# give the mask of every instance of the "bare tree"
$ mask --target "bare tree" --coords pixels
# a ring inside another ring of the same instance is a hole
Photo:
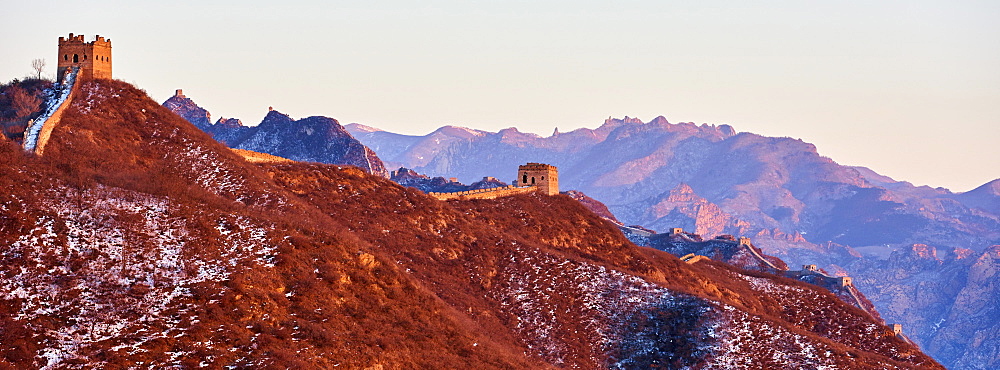
[[[42,73],[45,69],[46,63],[44,59],[33,59],[32,62],[32,67],[36,73],[36,78],[41,79]]]

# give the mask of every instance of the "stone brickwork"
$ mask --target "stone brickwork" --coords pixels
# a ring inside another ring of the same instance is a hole
[[[78,82],[80,70],[73,68],[68,68],[60,80],[55,86],[55,94],[49,97],[45,105],[45,111],[38,117],[30,123],[25,137],[23,145],[26,150],[32,151],[39,155],[42,155],[55,126],[61,121],[61,117],[65,111],[70,105],[75,95],[77,95],[81,85]]]
[[[241,149],[231,148],[230,150],[239,155],[249,162],[254,163],[293,163],[294,161],[281,157],[272,155],[270,154]]]
[[[112,71],[111,40],[95,35],[95,41],[85,42],[83,35],[75,35],[71,32],[68,38],[60,37],[58,46],[57,65],[57,75],[60,82],[66,71],[74,67],[80,67],[78,79],[82,81],[97,79],[112,79]]]
[[[547,164],[535,163],[529,163],[519,166],[518,173],[518,177],[513,186],[522,187],[538,187],[540,192],[547,195],[554,195],[559,194],[558,171],[556,167]]]
[[[556,167],[547,164],[535,163],[529,163],[518,167],[518,178],[512,185],[505,187],[490,188],[446,193],[433,192],[427,193],[440,200],[459,199],[493,199],[518,194],[537,192],[547,195],[559,195],[558,180],[558,172]],[[484,177],[482,181],[497,180],[492,177]],[[451,181],[458,181],[453,177]]]
[[[526,187],[522,188],[511,186],[505,187],[491,188],[447,193],[430,192],[429,195],[439,200],[460,199],[492,199],[519,194],[524,194],[538,191],[538,188],[532,187]]]

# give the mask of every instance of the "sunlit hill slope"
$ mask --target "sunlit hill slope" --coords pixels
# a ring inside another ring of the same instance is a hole
[[[848,305],[823,288],[710,260],[690,265],[665,252],[634,246],[615,227],[568,196],[523,195],[499,199],[442,202],[353,167],[308,163],[250,163],[127,83],[101,80],[85,83],[53,133],[44,156],[28,155],[11,141],[0,141],[0,268],[0,367],[161,367],[386,368],[634,368],[694,366],[712,368],[939,368],[933,360],[860,309]]]

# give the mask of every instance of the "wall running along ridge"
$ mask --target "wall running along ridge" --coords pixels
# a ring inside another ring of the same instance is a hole
[[[46,103],[46,111],[41,115],[30,123],[24,141],[24,150],[31,151],[41,156],[55,126],[59,123],[62,115],[71,102],[76,93],[79,89],[79,85],[77,82],[80,69],[78,68],[68,69],[65,77],[61,79],[61,84],[56,87],[53,94]]]
[[[519,194],[524,194],[538,191],[539,187],[520,187],[508,186],[506,187],[490,188],[448,193],[430,192],[429,195],[439,200],[460,199],[492,199]]]

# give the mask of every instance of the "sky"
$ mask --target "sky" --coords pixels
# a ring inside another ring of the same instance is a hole
[[[45,58],[54,76],[58,37],[82,33],[90,42],[96,34],[112,39],[114,77],[137,85],[160,103],[179,89],[217,117],[235,117],[250,125],[258,124],[270,107],[297,118],[320,115],[406,134],[425,134],[445,124],[494,131],[511,126],[548,137],[556,127],[563,132],[582,127],[596,128],[608,117],[634,116],[647,121],[661,115],[672,121],[732,125],[737,131],[799,139],[816,144],[819,152],[841,164],[868,167],[884,175],[916,184],[966,191],[1000,177],[1000,6],[997,1],[672,1],[667,0],[569,1],[322,1],[318,0],[226,1],[0,0],[0,80],[4,82],[31,74],[31,59]]]

